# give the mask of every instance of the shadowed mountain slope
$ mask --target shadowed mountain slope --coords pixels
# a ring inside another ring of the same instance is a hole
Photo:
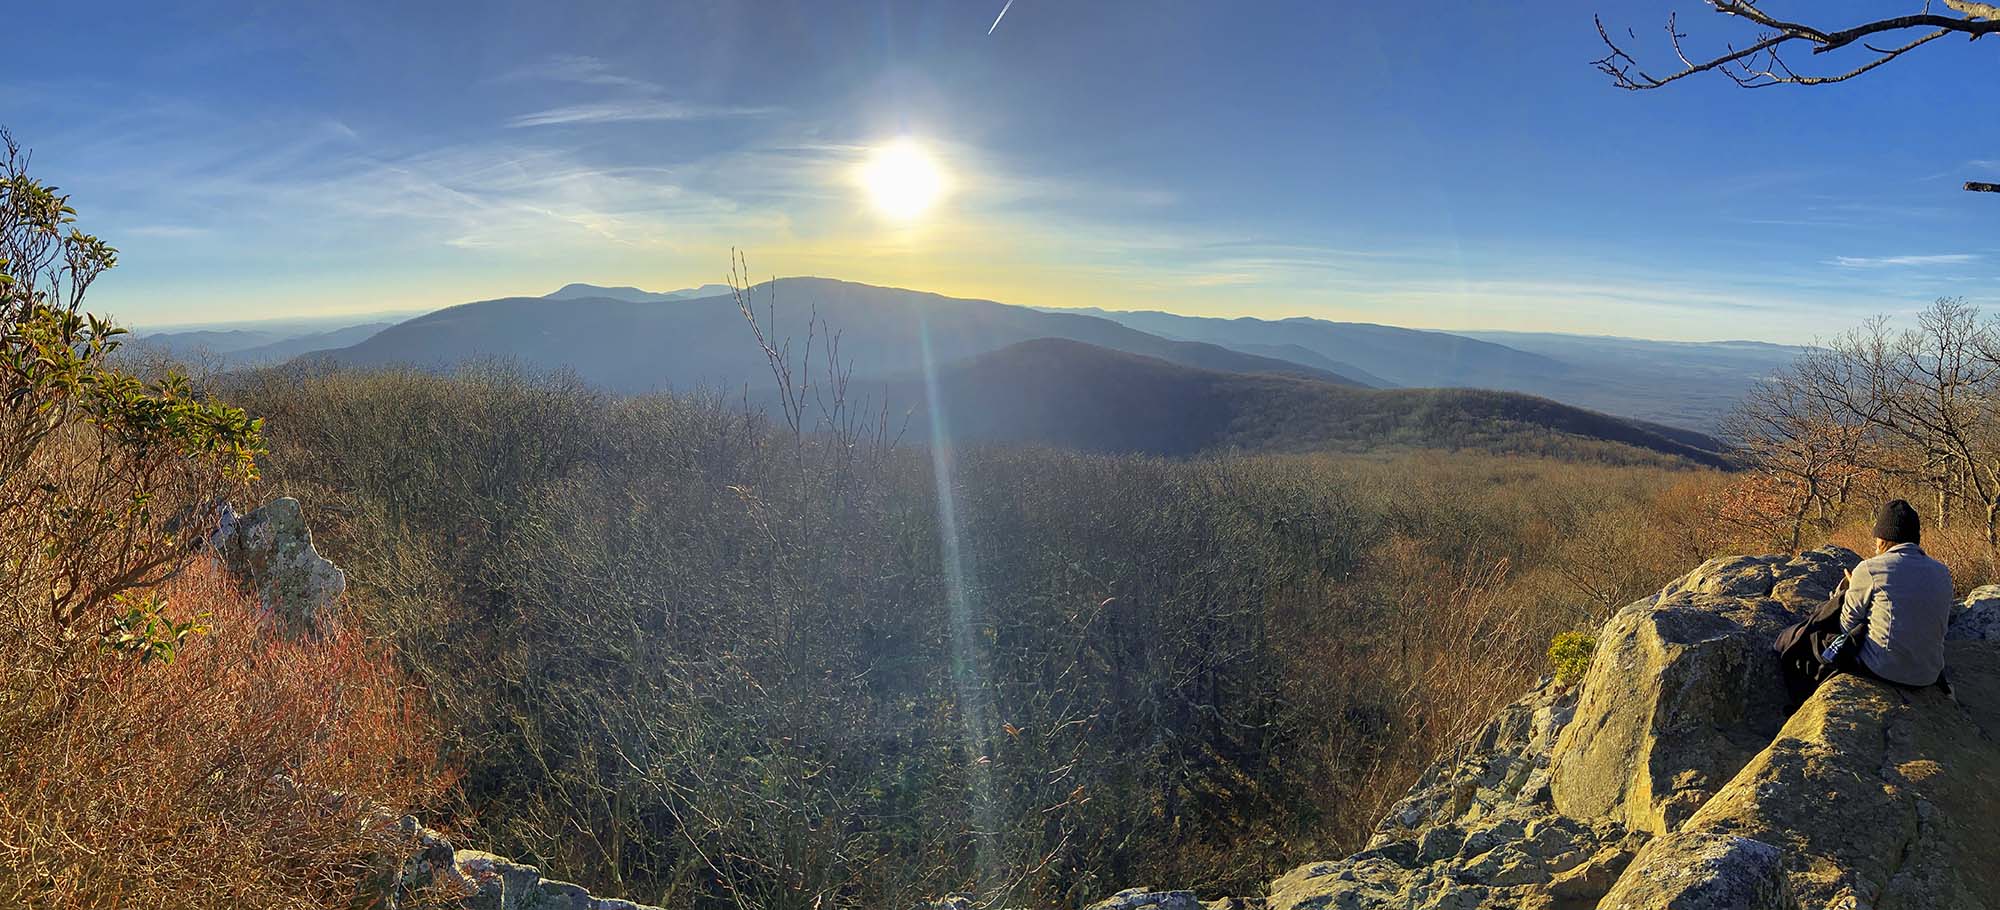
[[[1534,394],[1601,411],[1712,432],[1748,390],[1793,359],[1801,348],[1755,342],[1674,342],[1550,333],[1428,331],[1299,317],[1277,320],[1190,317],[1158,312],[1088,311],[1161,336],[1211,342],[1239,350],[1315,364],[1332,361],[1353,366],[1348,374],[1380,386],[1492,388]]]
[[[1061,339],[1037,339],[943,368],[936,379],[940,408],[927,409],[922,379],[909,377],[883,390],[893,410],[914,409],[918,439],[929,434],[928,418],[940,412],[953,439],[1039,443],[1089,451],[1181,456],[1233,451],[1370,451],[1388,448],[1441,448],[1599,457],[1611,460],[1656,460],[1662,457],[1710,465],[1722,464],[1716,441],[1684,431],[1674,432],[1521,394],[1456,389],[1363,389],[1280,375],[1249,375],[1201,369]]]

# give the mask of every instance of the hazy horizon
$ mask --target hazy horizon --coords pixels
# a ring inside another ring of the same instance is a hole
[[[459,304],[485,302],[468,300],[427,308],[372,311],[330,315],[298,316],[293,315],[170,323],[120,322],[139,335],[202,331],[294,329],[301,333],[376,322],[397,323]],[[1568,331],[1466,328],[1461,326],[1419,327],[1423,330],[1466,335],[1559,335],[1577,338],[1696,344],[1748,343],[1793,346],[1809,342],[1773,342],[1756,339],[1725,337],[1682,339],[1649,338],[1644,336]],[[1118,313],[1174,312],[1146,307],[1121,308],[1079,305],[1035,307],[1041,310]],[[580,284],[609,289],[628,288],[654,293],[694,289],[703,285],[693,284],[646,287],[579,280],[562,285]],[[549,297],[554,292],[509,294],[487,300]],[[831,275],[781,275],[777,279],[814,278],[846,281]],[[990,300],[942,293],[947,299]],[[1250,317],[1273,320],[1294,318],[1282,315]],[[925,288],[890,288],[940,294]],[[1322,316],[1306,316],[1331,321],[1351,321]],[[752,288],[772,279],[758,279]],[[1203,316],[1208,314],[1186,313],[1177,315]],[[1386,322],[1373,324],[1397,325]]]

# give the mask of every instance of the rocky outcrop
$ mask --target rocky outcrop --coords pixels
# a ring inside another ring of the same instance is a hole
[[[228,567],[255,594],[281,630],[292,636],[316,634],[347,585],[344,571],[317,553],[297,500],[285,496],[241,516],[226,502],[220,507],[219,526],[208,542]]]
[[[1472,739],[1430,769],[1377,827],[1365,849],[1349,857],[1303,865],[1270,884],[1269,910],[1456,910],[1461,907],[1536,910],[1971,908],[2000,906],[2000,862],[1991,855],[2000,824],[2000,740],[2000,588],[1976,590],[1956,616],[1948,654],[1956,700],[1937,688],[1912,692],[1849,676],[1835,677],[1788,719],[1770,640],[1822,601],[1859,557],[1831,547],[1794,557],[1738,557],[1711,561],[1652,596],[1621,609],[1602,629],[1592,667],[1575,689],[1547,681],[1491,718]]]
[[[1207,902],[1200,901],[1192,891],[1153,891],[1142,887],[1124,890],[1109,898],[1090,905],[1086,910],[1242,910],[1243,902],[1229,898]]]
[[[2000,585],[1987,585],[1974,589],[1953,616],[1948,629],[1947,640],[2000,640]]]
[[[1578,704],[1577,692],[1550,681],[1502,710],[1452,755],[1434,765],[1378,826],[1365,850],[1347,858],[1302,866],[1272,882],[1268,898],[1269,910],[1320,910],[1324,908],[1466,908],[1492,906],[1553,906],[1564,895],[1594,897],[1603,894],[1648,836],[1613,819],[1583,820],[1559,814],[1551,798],[1549,757],[1561,731],[1571,723]]]
[[[1790,891],[1781,849],[1749,838],[1702,833],[1676,832],[1654,842],[1645,852],[1643,859],[1618,879],[1599,905],[1612,908],[1713,908],[1717,910],[1790,910],[1799,907]]]
[[[1675,829],[1772,738],[1784,720],[1785,699],[1769,644],[1801,611],[1825,600],[1856,559],[1845,551],[1815,551],[1787,561],[1765,556],[1713,560],[1654,596],[1620,609],[1599,633],[1599,644],[1574,718],[1554,750],[1552,793],[1558,811],[1580,818],[1613,817],[1633,828],[1660,835]]]
[[[432,899],[442,896],[461,898],[465,910],[661,910],[626,900],[596,897],[579,885],[543,877],[539,868],[482,851],[456,848],[444,834],[422,826],[414,816],[405,816],[396,823],[418,850],[405,864],[388,903],[391,908],[417,894]]]
[[[1684,825],[1687,832],[1754,838],[1783,850],[1789,883],[1802,907],[1983,907],[2000,902],[2000,863],[1992,849],[2000,830],[2000,784],[1993,772],[2000,748],[1993,735],[2000,727],[2000,651],[1992,641],[1959,641],[1946,647],[1954,695],[1935,689],[1904,691],[1847,675],[1832,679],[1786,723],[1779,735]]]

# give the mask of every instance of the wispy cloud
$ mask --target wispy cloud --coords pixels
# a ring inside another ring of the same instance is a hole
[[[774,108],[700,105],[662,99],[633,99],[561,106],[510,118],[507,125],[513,128],[592,123],[698,120],[765,116],[773,112]]]
[[[581,55],[559,55],[540,62],[520,67],[502,76],[501,81],[547,81],[619,87],[649,92],[664,91],[659,84],[617,72],[611,65],[596,57]]]
[[[1827,263],[1845,268],[1865,269],[1967,264],[1981,259],[1979,254],[1950,254],[1910,255],[1879,257],[1838,256]]]
[[[701,104],[676,98],[661,84],[625,74],[601,59],[589,56],[563,55],[515,69],[500,78],[504,81],[533,81],[607,88],[611,97],[556,106],[510,118],[506,125],[512,128],[604,123],[681,121],[765,116],[775,112],[776,108]]]

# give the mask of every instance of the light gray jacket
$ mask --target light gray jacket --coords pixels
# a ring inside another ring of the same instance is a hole
[[[1913,686],[1927,686],[1937,682],[1944,665],[1944,638],[1955,603],[1952,579],[1948,568],[1922,551],[1916,544],[1903,543],[1858,564],[1852,573],[1841,616],[1842,627],[1851,629],[1858,621],[1867,621],[1867,633],[1858,657],[1867,668],[1884,679]]]

